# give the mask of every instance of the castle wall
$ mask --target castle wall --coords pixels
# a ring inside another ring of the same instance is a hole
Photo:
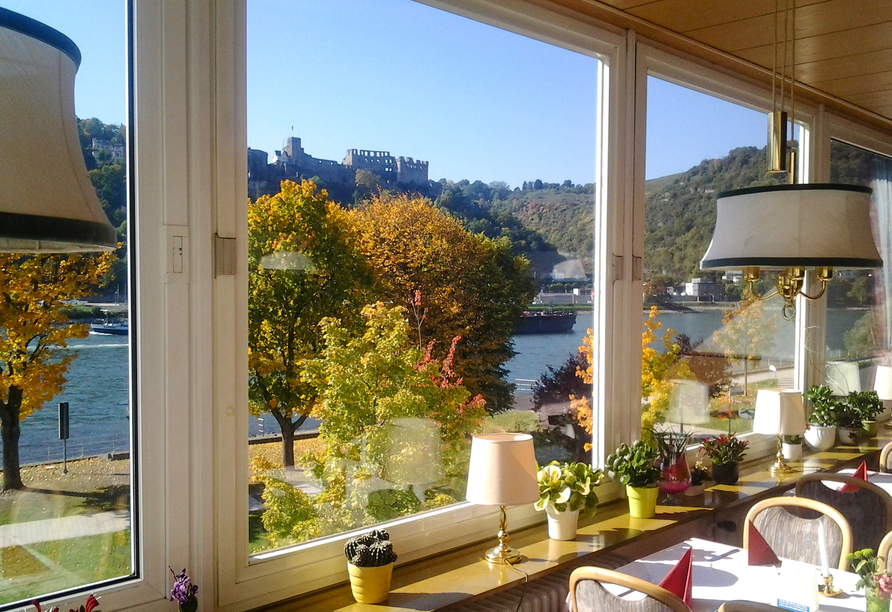
[[[343,165],[354,170],[366,170],[376,175],[384,181],[388,183],[395,182],[397,173],[396,170],[396,160],[389,152],[383,151],[360,150],[356,149],[348,149],[343,161]]]
[[[416,161],[409,157],[401,157],[396,160],[397,180],[397,185],[416,185],[420,186],[428,184],[428,167],[429,163],[426,161]]]

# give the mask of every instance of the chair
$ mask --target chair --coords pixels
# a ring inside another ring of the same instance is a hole
[[[690,609],[681,598],[661,587],[641,579],[610,570],[597,567],[581,567],[574,570],[570,576],[569,586],[571,609],[575,612],[690,612]],[[646,595],[645,599],[629,600],[616,596],[605,589],[602,583],[615,584],[625,588],[640,592]]]
[[[784,609],[767,604],[745,601],[730,601],[723,604],[718,608],[717,612],[784,612]]]
[[[879,472],[886,473],[890,471],[888,464],[888,459],[891,452],[892,454],[892,442],[890,442],[885,445],[881,451],[879,458]]]
[[[845,570],[848,564],[846,556],[852,552],[852,531],[847,521],[839,511],[823,503],[806,498],[785,496],[766,499],[756,503],[747,513],[745,525],[752,521],[757,529],[778,557],[819,565],[820,561],[817,532],[819,523],[824,523],[828,551],[831,562],[837,561],[837,567],[841,570]],[[743,546],[746,550],[749,546],[749,529],[743,528]],[[802,518],[809,515],[814,516],[814,512],[818,513],[817,518]]]
[[[882,562],[883,568],[890,568],[889,557],[890,549],[892,549],[892,530],[884,536],[876,550],[876,555],[886,560]]]
[[[822,502],[838,510],[846,519],[852,529],[854,550],[869,548],[876,550],[880,541],[892,528],[892,496],[877,485],[861,479],[837,474],[807,474],[800,478],[796,485],[796,496]],[[827,486],[825,482],[834,482],[858,487],[856,491],[844,492]]]

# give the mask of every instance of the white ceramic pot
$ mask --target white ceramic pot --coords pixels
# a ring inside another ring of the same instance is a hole
[[[813,449],[819,451],[827,450],[833,447],[836,442],[836,426],[822,426],[813,424],[809,424],[808,428],[804,435],[807,444]]]
[[[859,442],[862,430],[859,428],[838,428],[838,439],[841,444],[850,445],[855,445]]]
[[[800,461],[802,457],[802,443],[782,443],[782,453],[784,460],[796,462]]]
[[[576,536],[579,510],[572,511],[558,512],[549,505],[546,509],[546,513],[548,517],[548,537],[557,540],[573,540]]]

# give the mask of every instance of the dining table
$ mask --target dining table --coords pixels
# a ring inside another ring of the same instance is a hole
[[[715,612],[723,602],[742,600],[778,606],[778,596],[785,596],[784,575],[780,565],[748,565],[748,552],[743,549],[698,538],[692,538],[643,557],[617,569],[617,571],[658,584],[677,563],[688,548],[692,548],[692,612]],[[858,578],[856,574],[831,568],[834,586],[841,589],[842,593],[835,597],[819,596],[819,610],[828,612],[858,610],[865,611],[866,602],[863,593],[855,588]],[[618,595],[626,597],[641,596],[612,585],[607,588]],[[821,571],[815,567],[815,589]]]

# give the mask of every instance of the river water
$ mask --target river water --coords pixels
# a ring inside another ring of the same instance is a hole
[[[128,339],[124,337],[90,334],[87,338],[73,341],[68,346],[79,354],[73,361],[67,374],[68,382],[61,394],[21,423],[20,455],[22,465],[61,460],[63,443],[58,440],[58,403],[68,401],[70,409],[69,457],[129,451],[129,376]],[[507,365],[510,379],[516,383],[519,397],[528,393],[531,382],[538,379],[550,365],[556,369],[578,350],[587,328],[592,326],[591,314],[580,313],[571,333],[515,336],[514,341],[517,354]],[[664,329],[671,328],[690,337],[692,342],[703,341],[706,348],[714,330],[721,326],[722,315],[719,309],[704,311],[662,312],[659,317]],[[766,307],[766,318],[777,314],[778,330],[774,344],[765,353],[762,365],[790,363],[792,359],[794,330],[792,323],[785,322],[777,310]],[[827,344],[832,351],[843,348],[843,336],[866,311],[862,309],[831,310],[828,314]],[[278,433],[276,422],[268,415],[262,419],[250,418],[249,434]],[[648,317],[645,311],[642,321]]]

